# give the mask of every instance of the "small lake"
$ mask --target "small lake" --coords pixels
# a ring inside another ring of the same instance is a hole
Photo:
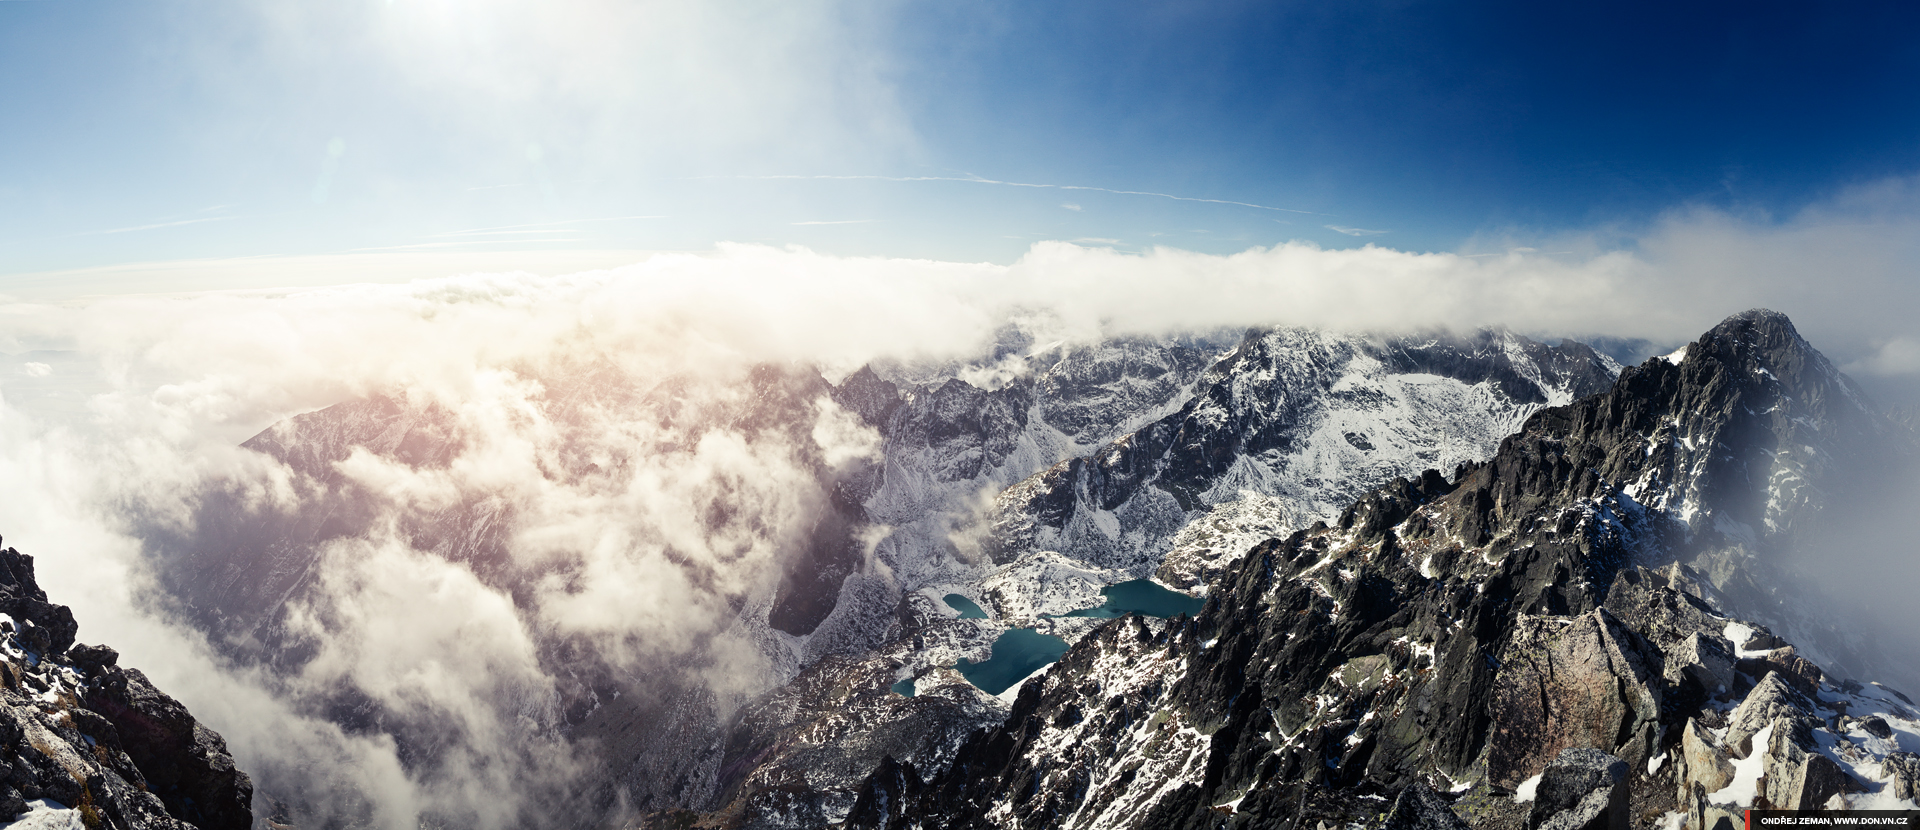
[[[964,596],[956,593],[950,593],[943,598],[945,603],[954,610],[959,612],[959,619],[985,619],[989,617],[980,606]]]
[[[1162,618],[1169,618],[1180,614],[1197,615],[1204,605],[1204,600],[1186,595],[1166,588],[1148,579],[1137,579],[1106,586],[1101,591],[1106,600],[1101,606],[1078,610],[1061,615],[1065,617],[1114,618],[1130,613]]]
[[[994,642],[990,659],[976,664],[965,658],[960,659],[955,668],[970,682],[989,694],[998,695],[1041,668],[1058,660],[1069,647],[1060,637],[1039,633],[1033,628],[1016,628],[1002,633]]]
[[[890,689],[895,693],[908,697],[915,697],[915,678],[908,677],[891,685]]]

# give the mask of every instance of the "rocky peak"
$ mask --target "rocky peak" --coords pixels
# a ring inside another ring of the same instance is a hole
[[[139,670],[118,666],[119,655],[112,648],[73,643],[77,628],[69,608],[50,603],[35,579],[33,558],[10,547],[0,551],[0,783],[0,818],[28,811],[48,815],[39,826],[112,827],[127,830],[245,830],[252,826],[252,783],[237,767],[220,736],[196,720],[181,703],[155,688]]]

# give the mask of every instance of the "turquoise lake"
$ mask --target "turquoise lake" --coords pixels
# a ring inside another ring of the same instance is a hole
[[[964,596],[956,593],[946,595],[943,599],[948,606],[961,613],[959,619],[988,619],[986,612],[978,605]]]
[[[915,697],[915,682],[914,678],[906,678],[891,685],[890,689],[895,693],[908,697]]]
[[[1061,615],[1068,617],[1114,618],[1133,613],[1162,618],[1169,618],[1180,614],[1197,615],[1205,601],[1163,587],[1149,579],[1138,579],[1102,587],[1102,595],[1107,599],[1102,605]]]
[[[966,679],[987,693],[997,695],[1041,668],[1058,660],[1068,648],[1068,644],[1058,637],[1039,633],[1033,628],[1016,628],[1002,633],[994,642],[990,659],[976,664],[962,657],[955,667]]]

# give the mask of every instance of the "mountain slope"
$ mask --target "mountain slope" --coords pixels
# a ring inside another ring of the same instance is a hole
[[[1394,482],[1351,505],[1337,520],[1261,544],[1224,572],[1199,617],[1154,624],[1131,618],[1108,624],[1023,688],[1005,725],[973,736],[947,769],[923,781],[916,770],[885,764],[864,785],[847,827],[1247,827],[1299,821],[1374,822],[1394,794],[1431,784],[1480,826],[1517,826],[1525,819],[1508,795],[1568,748],[1590,747],[1622,757],[1632,771],[1635,823],[1669,810],[1704,829],[1743,805],[1914,804],[1905,752],[1920,747],[1920,721],[1896,693],[1831,677],[1751,616],[1809,600],[1786,589],[1777,555],[1794,533],[1814,529],[1836,493],[1908,452],[1845,380],[1777,314],[1754,311],[1727,319],[1678,356],[1627,370],[1609,392],[1537,413],[1486,462]],[[1727,789],[1734,768],[1754,770],[1758,789]],[[1873,732],[1856,726],[1863,708],[1875,712]]]

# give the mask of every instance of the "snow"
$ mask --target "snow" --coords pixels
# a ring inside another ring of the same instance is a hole
[[[1648,774],[1651,775],[1657,774],[1667,758],[1667,754],[1664,751],[1658,755],[1651,757],[1648,761]]]
[[[1708,795],[1708,801],[1716,805],[1738,808],[1750,807],[1758,794],[1758,784],[1764,773],[1767,756],[1766,748],[1770,740],[1774,724],[1770,723],[1751,737],[1752,750],[1747,758],[1734,760],[1735,773],[1731,782],[1720,790]]]
[[[1041,667],[1026,677],[1011,686],[995,697],[1009,705],[1013,704],[1017,699],[1022,689],[1026,683],[1044,675],[1054,664],[1050,663]]]
[[[1659,830],[1682,830],[1687,816],[1684,812],[1673,811],[1664,813],[1660,818],[1658,824]]]
[[[1692,344],[1682,345],[1678,350],[1659,358],[1671,364],[1678,365],[1685,360]]]
[[[1735,646],[1736,658],[1752,658],[1765,656],[1767,650],[1748,650],[1744,646],[1756,636],[1757,632],[1749,626],[1738,622],[1729,621],[1722,634]]]
[[[1517,804],[1531,802],[1535,799],[1538,785],[1542,782],[1543,773],[1532,776],[1524,781],[1516,789],[1512,801]]]
[[[9,830],[85,830],[85,824],[79,810],[69,808],[58,802],[43,798],[28,802],[28,811],[17,816],[12,824],[6,825]]]

